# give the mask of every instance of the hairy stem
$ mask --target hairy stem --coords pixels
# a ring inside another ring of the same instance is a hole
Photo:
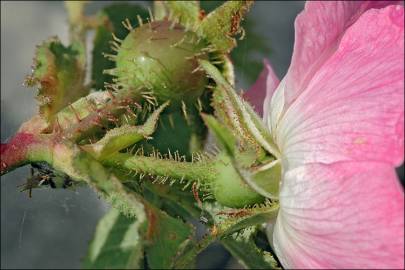
[[[147,175],[167,177],[175,179],[182,179],[192,181],[199,181],[203,183],[210,183],[214,181],[217,174],[213,163],[207,162],[180,162],[168,159],[161,159],[152,157],[136,156],[120,153],[112,156],[103,161],[107,165],[112,166],[116,166]]]

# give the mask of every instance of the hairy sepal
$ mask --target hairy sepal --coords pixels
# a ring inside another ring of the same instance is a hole
[[[206,16],[201,23],[198,32],[208,40],[219,51],[223,53],[228,53],[237,45],[234,36],[243,33],[240,23],[248,10],[253,3],[253,1],[228,1],[221,6],[217,8]]]
[[[214,132],[219,141],[227,152],[232,161],[234,168],[238,171],[240,178],[254,190],[263,196],[273,199],[278,199],[279,184],[281,177],[281,164],[277,161],[280,157],[279,151],[263,123],[247,102],[243,101],[227,81],[213,65],[206,61],[200,61],[202,67],[206,70],[207,74],[213,78],[217,84],[214,94],[214,99],[213,104],[217,113],[224,124],[221,124],[213,118],[210,119],[206,117],[206,123]],[[252,150],[256,152],[255,157],[250,164],[238,162],[245,155]],[[220,127],[223,125],[227,125],[229,129],[238,131],[231,135],[226,126]],[[239,142],[236,146],[234,145],[235,141]],[[234,150],[235,146],[239,151]],[[233,135],[236,139],[231,139]]]
[[[216,113],[221,122],[222,122],[232,130],[235,130],[235,136],[239,139],[242,146],[245,145],[249,148],[253,148],[257,150],[259,157],[262,148],[270,155],[278,157],[279,153],[278,150],[267,131],[266,128],[259,118],[254,112],[252,108],[237,95],[234,89],[221,74],[217,68],[207,61],[201,60],[200,63],[202,67],[207,73],[216,83],[217,85],[214,91],[213,104]]]
[[[113,154],[129,146],[134,144],[143,139],[150,137],[155,130],[157,122],[159,118],[160,113],[168,106],[169,102],[166,102],[151,114],[150,116],[144,124],[140,126],[136,126],[124,125],[120,127],[109,130],[103,138],[96,143],[87,145],[81,146],[81,148],[88,152],[94,157],[99,160],[104,159]]]

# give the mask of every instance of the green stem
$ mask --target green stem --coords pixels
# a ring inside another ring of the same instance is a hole
[[[210,183],[214,181],[217,173],[213,163],[209,162],[179,162],[174,160],[154,158],[155,157],[136,156],[120,153],[109,157],[103,161],[106,165],[113,166],[118,166],[122,168],[144,174],[157,176],[168,177],[175,179],[181,179],[193,181],[200,181],[203,183]]]
[[[77,41],[80,42],[84,47],[85,45],[85,28],[83,23],[84,21],[84,8],[86,4],[86,1],[65,1],[65,7],[67,12],[69,24],[70,26],[70,36],[71,42]]]

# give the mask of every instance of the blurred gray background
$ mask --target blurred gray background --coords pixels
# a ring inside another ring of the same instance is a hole
[[[81,188],[74,191],[42,189],[33,191],[33,198],[29,199],[27,193],[20,193],[16,186],[24,183],[29,173],[29,166],[17,170],[1,178],[1,268],[80,268],[81,258],[86,254],[87,246],[98,221],[108,209],[107,205],[97,198],[96,194],[87,188]],[[3,142],[16,132],[20,124],[30,118],[36,112],[35,89],[25,89],[22,85],[25,76],[29,74],[36,45],[50,36],[58,35],[62,41],[67,41],[67,31],[66,16],[62,2],[21,2],[1,1],[1,141]],[[293,23],[296,15],[303,7],[303,2],[295,1],[257,1],[248,15],[247,21],[255,24],[254,29],[271,48],[271,54],[265,55],[259,51],[254,57],[268,56],[277,74],[281,77],[285,74],[291,57],[294,35]],[[199,265],[205,268],[235,268],[239,265],[218,247],[214,246],[200,257]],[[248,84],[243,73],[237,71],[239,86],[246,89]],[[90,3],[89,8],[90,13],[108,2]]]

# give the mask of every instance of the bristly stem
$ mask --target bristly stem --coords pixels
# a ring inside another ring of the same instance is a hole
[[[178,179],[180,180],[200,182],[204,184],[208,184],[214,182],[217,174],[213,163],[208,161],[192,162],[181,162],[173,160],[142,156],[135,156],[128,154],[120,153],[109,157],[102,162],[106,165],[113,166],[117,166],[136,173],[159,177],[168,177],[171,179]]]

